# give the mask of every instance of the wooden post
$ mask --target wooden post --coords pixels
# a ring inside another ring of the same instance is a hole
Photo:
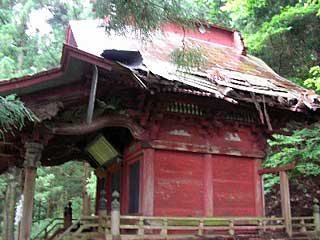
[[[301,228],[300,226],[300,232],[306,232],[307,231],[306,226],[304,219],[302,219],[300,220],[300,224]]]
[[[168,220],[167,218],[163,218],[163,225],[161,229],[160,235],[163,237],[167,237],[168,233]]]
[[[40,162],[43,145],[38,143],[32,142],[27,142],[25,145],[26,152],[25,153],[25,160],[24,164],[25,168],[25,177],[23,195],[23,204],[22,217],[21,221],[20,228],[19,240],[29,240],[30,238],[32,224],[33,202],[35,185],[35,181],[37,168]]]
[[[290,200],[289,183],[288,176],[286,172],[284,171],[280,171],[280,189],[281,199],[282,217],[283,215],[286,231],[286,232],[291,238],[292,234],[292,228],[291,209]]]
[[[119,239],[120,233],[120,204],[118,198],[119,200],[119,193],[116,191],[114,191],[112,195],[113,199],[114,198],[111,204],[111,229],[112,239]]]
[[[154,155],[154,149],[144,149],[143,152],[143,164],[142,179],[143,177],[142,184],[142,193],[141,210],[143,215],[148,216],[153,216],[154,208]]]
[[[319,202],[316,198],[314,201],[313,210],[313,214],[315,227],[315,231],[319,233],[320,233],[320,217],[319,206]]]
[[[108,230],[108,223],[105,221],[109,221],[106,219],[107,213],[107,204],[106,193],[105,189],[102,188],[100,191],[98,203],[98,207],[99,225],[99,232],[103,232],[102,231],[104,225],[107,232]],[[108,232],[105,233],[108,234]]]
[[[198,235],[201,236],[203,235],[204,225],[204,220],[201,218],[199,221],[198,231]]]
[[[213,204],[214,206],[213,199],[213,195],[214,197],[213,190],[213,181],[212,162],[212,155],[210,154],[205,154],[204,157],[204,172],[203,177],[204,177],[203,181],[204,185],[204,215],[208,217],[212,217],[213,215]]]
[[[64,213],[64,228],[66,229],[72,225],[72,204],[71,202],[67,202],[69,203],[65,206]]]
[[[229,231],[228,231],[231,236],[234,236],[235,232],[234,225],[234,220],[231,219],[229,223]]]
[[[6,175],[7,180],[7,184],[5,196],[3,216],[3,224],[2,235],[2,239],[14,239],[14,232],[15,212],[15,208],[17,197],[17,189],[18,178],[20,171],[20,170],[15,167],[11,167],[8,171]]]
[[[139,218],[139,224],[138,222],[139,226],[138,231],[138,235],[143,238],[144,232],[144,222],[142,217]]]

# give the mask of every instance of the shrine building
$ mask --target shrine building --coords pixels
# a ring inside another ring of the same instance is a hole
[[[317,121],[319,98],[314,92],[301,87],[278,75],[260,59],[247,54],[240,32],[212,25],[203,24],[194,29],[186,30],[172,24],[165,25],[149,39],[143,41],[134,33],[130,32],[126,35],[107,34],[103,21],[94,20],[70,21],[59,67],[32,75],[0,82],[0,96],[15,94],[39,117],[39,122],[29,124],[14,136],[8,137],[8,141],[14,143],[15,148],[5,147],[5,154],[0,155],[0,171],[4,172],[14,166],[25,168],[23,213],[20,232],[21,239],[30,239],[34,182],[37,166],[54,166],[73,160],[88,161],[96,170],[97,179],[96,214],[98,220],[101,210],[105,215],[104,235],[119,235],[121,239],[147,239],[152,235],[164,240],[171,234],[186,236],[234,236],[248,230],[249,234],[260,231],[263,225],[268,232],[277,228],[291,236],[296,230],[290,210],[290,202],[287,176],[285,172],[288,168],[279,169],[282,186],[283,215],[272,229],[267,226],[276,222],[265,217],[262,174],[272,170],[263,170],[261,164],[266,155],[267,140],[273,133],[282,133],[282,128],[292,121],[308,124]],[[172,52],[183,47],[199,49],[203,55],[203,64],[198,67],[184,68],[172,63]],[[114,231],[109,220],[112,209],[114,191],[120,193],[114,195],[120,206],[120,226]],[[69,229],[66,235],[79,230],[70,226],[49,239],[63,239],[61,234]]]

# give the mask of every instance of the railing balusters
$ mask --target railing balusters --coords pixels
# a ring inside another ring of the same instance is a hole
[[[268,220],[264,219],[263,220],[262,224],[263,222],[263,231],[266,232],[267,230],[267,224]]]
[[[306,232],[307,231],[305,223],[305,221],[306,220],[302,219],[300,221],[300,232]]]
[[[144,222],[143,217],[140,217],[139,219],[139,223],[138,234],[139,236],[143,236],[144,234]]]
[[[258,227],[259,227],[258,231],[259,235],[262,235],[264,230],[264,225],[263,227],[264,223],[264,220],[263,219],[259,219],[258,222]]]
[[[316,198],[314,201],[313,212],[314,222],[315,226],[315,230],[316,232],[320,232],[320,217],[319,206],[319,202]]]
[[[161,235],[167,237],[168,233],[168,220],[167,218],[163,218],[162,222],[163,226],[160,233]]]
[[[202,218],[199,220],[198,235],[201,236],[203,235],[204,224],[204,220]]]
[[[234,227],[234,219],[231,219],[229,223],[229,231],[228,231],[231,236],[234,236],[235,232]]]

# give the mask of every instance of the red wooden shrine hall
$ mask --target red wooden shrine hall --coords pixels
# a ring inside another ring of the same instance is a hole
[[[112,191],[120,191],[121,214],[152,216],[263,216],[264,210],[262,181],[259,172],[266,150],[266,139],[292,120],[307,123],[315,121],[320,98],[313,92],[298,86],[276,74],[261,60],[247,54],[240,34],[236,31],[205,24],[196,29],[185,31],[174,25],[166,25],[147,42],[140,41],[134,34],[120,35],[106,35],[104,23],[99,21],[74,21],[68,26],[66,42],[63,49],[60,67],[29,76],[0,82],[0,94],[4,96],[15,92],[38,117],[40,121],[34,125],[29,124],[22,131],[7,139],[16,147],[0,146],[5,154],[0,156],[0,171],[4,171],[13,166],[23,166],[26,141],[42,143],[40,161],[43,166],[58,165],[75,159],[89,161],[96,170],[98,179],[96,202],[96,213],[102,206],[102,197],[107,199],[106,209],[110,212]],[[203,66],[187,70],[179,69],[170,61],[170,52],[182,47],[182,40],[187,47],[201,49],[206,62]],[[113,161],[104,161],[100,150],[110,149]]]

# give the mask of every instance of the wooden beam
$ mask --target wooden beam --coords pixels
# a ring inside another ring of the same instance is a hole
[[[228,147],[223,147],[211,144],[196,144],[183,142],[163,140],[155,140],[151,141],[148,141],[143,143],[144,146],[150,147],[156,149],[170,150],[188,152],[192,152],[216,155],[227,155],[232,156],[249,157],[256,158],[260,159],[265,157],[265,153],[263,151],[255,150],[243,150],[238,148]]]
[[[287,234],[291,237],[292,235],[292,227],[291,210],[290,197],[289,186],[289,182],[287,173],[284,171],[280,171],[280,186],[281,202],[282,216],[283,216]]]
[[[286,165],[286,166],[274,168],[267,168],[258,170],[258,174],[260,175],[274,173],[278,173],[282,171],[286,171],[294,169],[296,165],[295,163],[293,163]]]
[[[122,127],[127,128],[136,139],[141,140],[145,138],[146,133],[145,129],[140,126],[131,119],[126,116],[116,115],[109,115],[94,120],[89,126],[87,123],[71,124],[66,124],[49,129],[53,134],[58,135],[70,135],[79,136],[89,134],[96,131],[106,127]]]

